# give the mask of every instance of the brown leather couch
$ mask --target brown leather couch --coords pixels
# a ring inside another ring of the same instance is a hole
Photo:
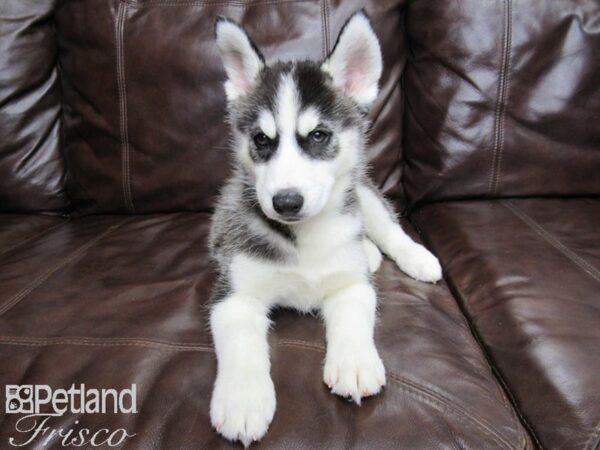
[[[83,384],[91,388],[137,388],[137,414],[65,414],[50,419],[50,429],[126,430],[132,436],[116,447],[131,449],[210,449],[234,447],[211,430],[207,413],[216,364],[207,327],[205,305],[213,278],[206,247],[209,214],[214,197],[228,170],[227,128],[224,122],[224,75],[213,40],[213,22],[218,13],[242,22],[269,59],[324,58],[347,16],[365,6],[383,46],[385,68],[380,94],[371,112],[373,123],[369,154],[375,182],[397,203],[407,230],[424,241],[443,261],[445,281],[432,286],[409,279],[388,260],[377,273],[380,303],[376,338],[389,375],[385,392],[356,406],[330,394],[320,379],[325,334],[317,318],[277,311],[270,339],[278,408],[269,432],[256,449],[497,449],[543,448],[593,450],[600,446],[600,2],[593,0],[2,0],[0,7],[0,385],[47,385],[57,389]],[[11,448],[9,437],[22,444],[30,434],[17,430],[20,416],[0,411],[0,448]],[[61,436],[40,437],[24,448],[62,448]]]

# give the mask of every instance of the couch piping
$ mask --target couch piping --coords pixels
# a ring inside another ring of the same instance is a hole
[[[51,268],[38,276],[27,286],[8,299],[4,304],[0,306],[0,317],[17,304],[31,293],[35,289],[41,285],[55,273],[70,263],[74,262],[84,255],[86,251],[102,239],[122,225],[126,221],[124,220],[119,223],[112,226],[107,229],[85,244],[81,246],[64,258]]]
[[[502,38],[503,42],[503,47],[496,105],[495,111],[494,130],[494,137],[491,164],[488,182],[488,195],[493,196],[497,194],[504,146],[506,107],[506,101],[509,81],[509,76],[512,35],[512,0],[504,0],[504,19],[503,34]]]
[[[115,36],[117,63],[116,65],[117,73],[117,80],[119,100],[120,129],[121,151],[121,171],[123,198],[125,209],[131,213],[135,212],[132,197],[130,175],[130,150],[128,130],[127,96],[125,75],[124,36],[125,21],[127,9],[127,3],[123,2],[119,2],[115,27]]]
[[[600,282],[600,271],[591,264],[561,242],[541,225],[528,215],[517,207],[515,204],[509,201],[504,201],[501,203],[545,241],[561,253],[598,282]]]

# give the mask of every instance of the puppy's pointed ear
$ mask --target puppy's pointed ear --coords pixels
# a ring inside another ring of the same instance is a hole
[[[324,71],[331,75],[334,86],[338,88],[351,97],[359,104],[363,106],[369,106],[376,98],[378,91],[378,83],[382,73],[382,57],[379,43],[368,17],[364,10],[360,10],[350,17],[341,30],[333,50],[321,66]]]
[[[226,93],[229,100],[233,100],[248,93],[251,89],[260,71],[264,66],[264,58],[257,48],[252,42],[242,27],[233,21],[227,18],[219,16],[215,22],[216,41],[227,76],[228,80],[225,84]]]

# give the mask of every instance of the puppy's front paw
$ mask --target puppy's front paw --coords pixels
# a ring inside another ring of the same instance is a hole
[[[271,377],[267,374],[250,378],[221,376],[217,378],[213,392],[210,409],[211,422],[214,428],[224,437],[232,441],[240,440],[246,448],[254,441],[260,440],[266,433],[274,415],[276,405],[275,390]]]
[[[429,282],[434,283],[438,281],[442,278],[442,269],[437,258],[422,245],[414,243],[398,252],[395,259],[397,264],[401,270],[411,277],[419,281]]]
[[[351,397],[359,406],[362,398],[378,394],[386,382],[384,366],[374,345],[370,344],[353,345],[347,344],[340,347],[330,346],[327,351],[324,369],[324,382],[330,388],[332,393],[345,397]]]

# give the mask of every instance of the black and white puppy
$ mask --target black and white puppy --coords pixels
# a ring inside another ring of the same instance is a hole
[[[291,307],[304,312],[319,311],[326,325],[327,350],[322,379],[334,394],[350,398],[360,405],[361,399],[379,393],[386,381],[384,367],[373,340],[377,296],[370,277],[382,259],[378,247],[414,279],[432,282],[441,279],[441,268],[435,256],[404,234],[392,209],[367,177],[365,158],[368,107],[376,98],[383,64],[378,40],[364,11],[354,14],[343,28],[333,51],[322,63],[307,61],[268,64],[240,25],[221,17],[216,22],[216,39],[228,79],[225,84],[229,116],[233,136],[234,172],[221,193],[213,218],[210,240],[211,255],[218,265],[219,277],[213,293],[210,324],[218,361],[218,370],[210,410],[212,424],[220,434],[231,440],[239,440],[246,446],[264,436],[275,412],[276,400],[270,369],[268,340],[269,312],[275,306]]]

